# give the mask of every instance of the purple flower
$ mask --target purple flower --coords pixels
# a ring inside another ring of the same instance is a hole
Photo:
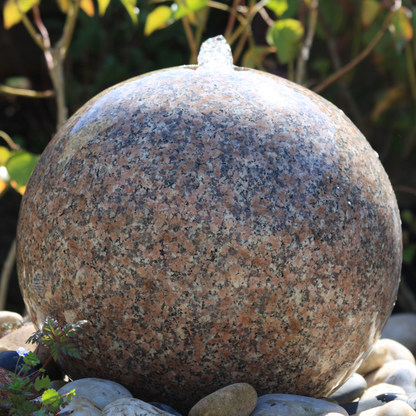
[[[15,351],[17,352],[19,356],[23,357],[29,354],[29,353],[25,348],[21,347],[20,347]]]

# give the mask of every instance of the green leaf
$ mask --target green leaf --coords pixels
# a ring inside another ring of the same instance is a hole
[[[404,46],[413,39],[413,28],[412,23],[409,16],[411,14],[410,10],[404,7],[402,7],[396,11],[393,17],[392,22],[394,29],[394,37],[396,41],[396,50],[399,54],[403,50]]]
[[[40,377],[35,379],[35,383],[34,384],[36,391],[39,391],[43,389],[49,389],[50,385],[50,380],[49,376],[45,376],[41,378]]]
[[[129,14],[134,24],[138,24],[138,19],[139,9],[140,8],[136,7],[136,0],[121,0],[122,3],[125,8]]]
[[[364,0],[362,5],[361,14],[361,24],[366,28],[368,28],[373,22],[377,16],[381,9],[381,7],[380,3],[376,0]]]
[[[39,359],[34,353],[30,351],[23,359],[26,364],[30,366],[35,366],[41,363]]]
[[[177,8],[175,12],[174,11],[174,16],[175,20],[178,20],[187,15],[193,12],[195,12],[202,9],[208,5],[208,0],[185,0],[183,1],[178,1],[176,2]]]
[[[32,86],[30,81],[27,77],[21,76],[12,76],[14,77],[10,77],[5,80],[5,85],[6,85],[13,88],[30,89]]]
[[[285,19],[288,18],[293,18],[298,15],[299,5],[300,2],[297,0],[288,0],[288,9],[283,13],[284,14],[280,17]]]
[[[54,344],[50,345],[50,350],[52,357],[55,360],[53,361],[57,361],[59,353],[59,346],[57,344],[53,343]]]
[[[43,405],[49,406],[54,404],[57,401],[59,401],[60,397],[59,393],[53,389],[47,389],[42,395],[42,401]]]
[[[11,155],[11,153],[8,148],[1,146],[0,147],[0,166],[4,166],[7,161]]]
[[[266,5],[267,8],[274,12],[277,17],[280,17],[288,10],[289,6],[287,0],[270,0]]]
[[[10,183],[17,191],[23,195],[27,184],[31,174],[39,158],[39,156],[33,154],[28,152],[20,152],[20,151],[13,154],[7,161],[5,166],[10,176]]]
[[[299,42],[302,38],[304,33],[304,29],[300,21],[293,19],[280,19],[271,27],[269,29],[267,41],[276,47],[276,52],[279,60],[283,65],[294,59],[298,51]]]
[[[8,29],[20,22],[22,18],[21,11],[24,13],[28,12],[35,4],[39,4],[40,0],[7,0],[4,4],[3,12],[4,26],[5,29]],[[19,2],[17,6],[17,1]]]
[[[18,390],[22,389],[22,388],[24,384],[24,379],[23,379],[19,377],[15,377],[11,384],[10,382],[10,387],[13,389]],[[15,374],[12,375],[15,376]]]
[[[76,396],[76,391],[77,390],[73,389],[68,393],[67,393],[66,397],[69,402]]]
[[[110,2],[110,0],[97,0],[99,9],[99,13],[101,17],[102,16],[104,15],[107,8]]]
[[[172,13],[173,13],[171,8],[167,6],[158,6],[152,12],[151,11],[147,17],[144,30],[144,35],[148,36],[156,30],[161,29],[167,26],[169,21],[172,17]]]
[[[264,46],[253,46],[248,49],[244,55],[243,58],[242,62],[244,67],[251,68],[262,68],[262,62],[265,56],[269,54],[270,52],[270,47]]]

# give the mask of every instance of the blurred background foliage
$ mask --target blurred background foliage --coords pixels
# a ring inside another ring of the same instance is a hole
[[[260,69],[292,80],[317,92],[343,110],[359,128],[379,155],[392,183],[402,212],[404,253],[402,282],[396,309],[416,312],[416,113],[416,0],[175,0],[41,0],[0,0],[2,13],[0,35],[0,266],[4,264],[2,275],[13,273],[7,298],[1,307],[22,313],[23,309],[14,268],[13,244],[19,204],[28,178],[40,154],[60,125],[88,100],[106,88],[132,77],[158,69],[195,63],[200,45],[207,38],[223,34],[231,45],[235,64]]]

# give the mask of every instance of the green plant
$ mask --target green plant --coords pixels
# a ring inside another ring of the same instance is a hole
[[[45,372],[45,368],[51,360],[57,361],[59,354],[68,355],[73,357],[80,358],[79,353],[71,340],[87,321],[79,321],[73,324],[67,324],[64,328],[59,327],[57,321],[48,317],[46,319],[42,329],[36,332],[28,339],[27,343],[35,343],[45,345],[50,351],[50,356],[39,370],[29,377],[27,374],[31,368],[40,364],[39,360],[35,354],[31,352],[27,352],[24,348],[18,348],[17,353],[23,358],[24,364],[21,370],[16,374],[10,372],[2,377],[7,381],[0,386],[0,415],[15,415],[24,416],[32,414],[38,416],[55,415],[70,402],[75,395],[75,389],[67,394],[62,396],[56,391],[50,388],[50,380],[48,376],[43,374]],[[41,400],[37,401],[33,400],[41,395]]]
[[[8,147],[0,146],[0,198],[5,194],[10,186],[22,195],[24,194],[30,176],[39,158],[39,156],[20,148],[12,139],[8,134],[0,130],[0,137],[7,143]],[[0,277],[0,310],[4,309],[10,276],[14,266],[16,245],[14,240],[10,248],[8,256],[2,270]]]

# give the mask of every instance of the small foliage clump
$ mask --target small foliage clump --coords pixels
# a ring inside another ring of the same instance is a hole
[[[80,358],[79,352],[71,340],[87,321],[79,321],[74,324],[67,324],[64,328],[59,327],[57,321],[48,317],[45,321],[43,328],[35,333],[28,339],[27,343],[37,343],[46,346],[50,351],[51,355],[41,368],[29,376],[28,372],[41,363],[38,357],[32,352],[27,352],[24,348],[20,348],[16,351],[23,359],[24,364],[19,372],[15,373],[5,371],[7,382],[0,385],[0,415],[10,415],[25,416],[34,415],[38,416],[55,415],[70,402],[75,395],[75,389],[69,393],[61,396],[56,390],[50,388],[50,378],[45,374],[45,368],[52,358],[56,362],[59,354],[69,355],[76,358]],[[41,396],[40,400],[34,400]]]

